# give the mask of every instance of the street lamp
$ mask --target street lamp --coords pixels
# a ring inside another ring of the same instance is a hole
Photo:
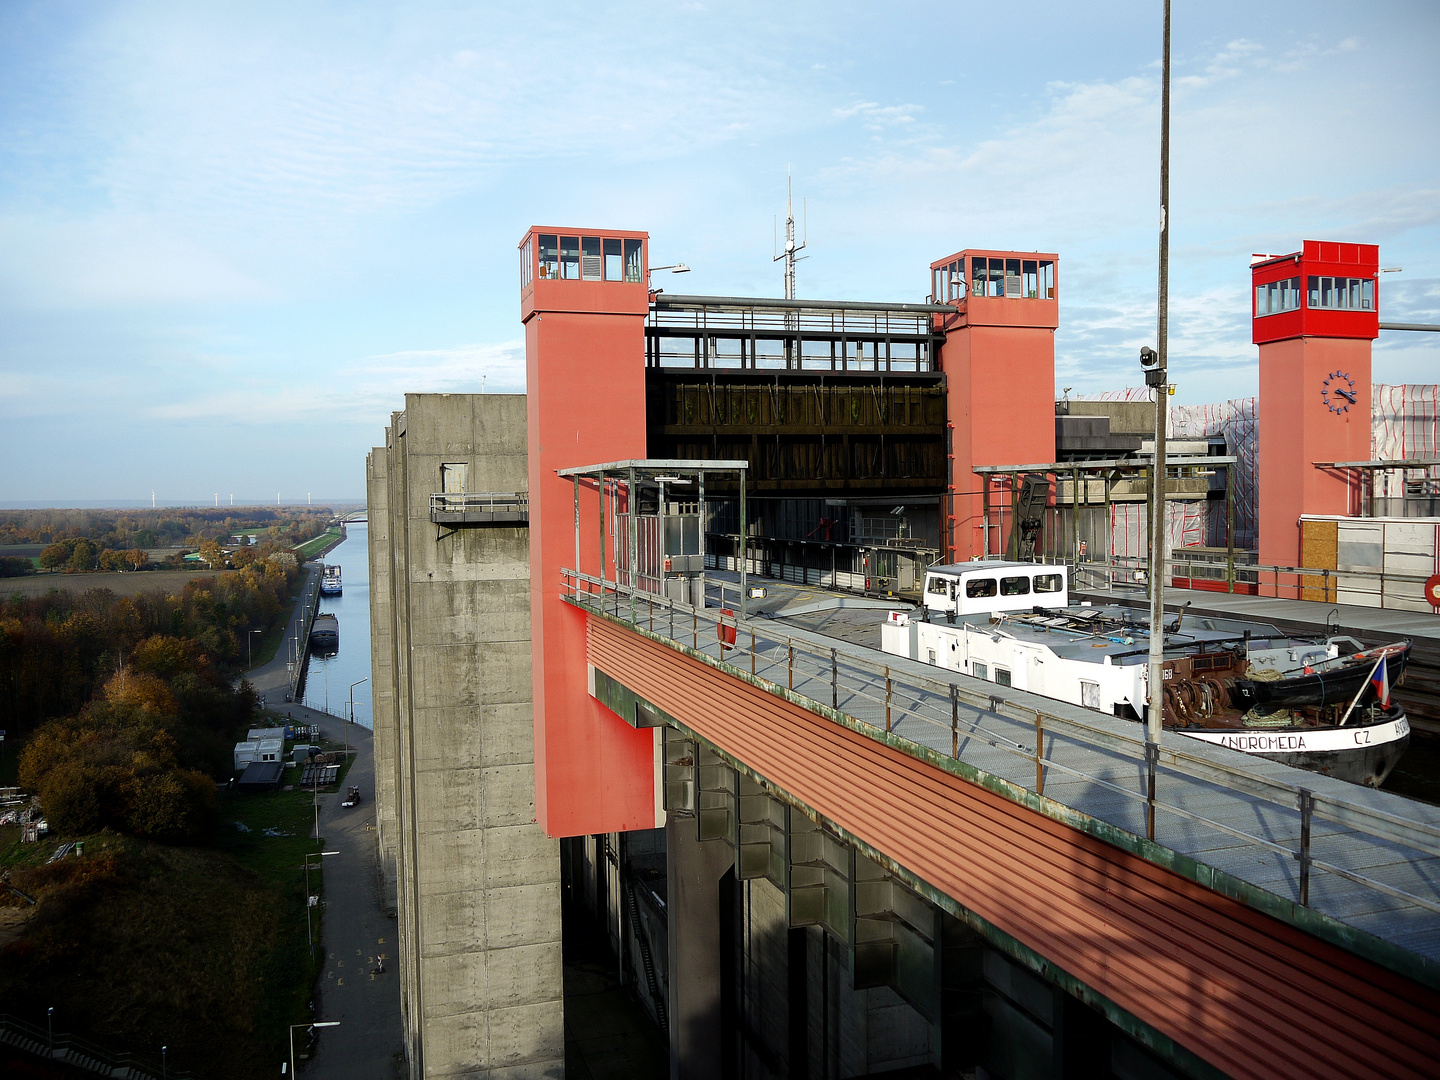
[[[162,1080],[168,1080],[168,1060],[167,1056],[168,1046],[162,1044]]]
[[[368,681],[368,676],[354,683],[350,684],[349,697],[349,711],[347,723],[345,729],[345,751],[348,757],[348,734],[349,726],[353,721],[353,708],[354,704],[353,691],[355,687]]]
[[[253,667],[253,656],[252,649],[253,635],[264,632],[262,630],[250,630],[247,634],[247,669]]]
[[[307,941],[312,959],[314,954],[310,909],[312,905],[312,898],[310,890],[309,867],[308,858],[339,855],[339,851],[323,851],[318,853],[309,853],[304,856],[304,861],[306,892],[307,922]]]
[[[314,1022],[291,1025],[289,1033],[290,1043],[290,1073],[293,1078],[295,1070],[294,1061],[294,1050],[293,1037],[294,1031],[298,1028],[305,1028],[310,1029],[340,1026],[340,1022]]]
[[[47,1008],[47,1030],[48,1036],[49,1056],[53,1058],[53,1017],[54,1007]]]

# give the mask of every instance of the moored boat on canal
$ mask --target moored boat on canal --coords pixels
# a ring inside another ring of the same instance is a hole
[[[1398,762],[1409,743],[1409,721],[1390,696],[1390,688],[1402,677],[1411,642],[1399,641],[1370,649],[1344,635],[1315,640],[1288,637],[1270,624],[1187,614],[1183,611],[1165,623],[1163,724],[1179,734],[1357,783],[1379,786]],[[1062,565],[981,561],[928,569],[922,617],[892,613],[881,634],[884,650],[983,679],[1141,721],[1147,712],[1149,628],[1124,607],[1068,603],[1068,569]]]

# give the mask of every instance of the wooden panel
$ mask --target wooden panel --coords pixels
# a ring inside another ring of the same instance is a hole
[[[1440,995],[1165,870],[628,630],[590,616],[589,660],[788,793],[1144,1022],[1229,1075],[1240,1077],[1432,1077],[1440,1054]]]
[[[1338,523],[1333,521],[1319,521],[1301,520],[1301,566],[1308,568],[1336,570],[1337,564]],[[1334,603],[1337,597],[1337,583],[1333,577],[1328,580],[1322,577],[1308,575],[1302,577],[1302,599]]]

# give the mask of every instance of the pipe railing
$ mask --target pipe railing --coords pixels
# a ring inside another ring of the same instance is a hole
[[[1415,894],[1315,857],[1311,833],[1314,822],[1325,822],[1422,855],[1440,858],[1440,827],[1331,794],[1317,792],[1166,744],[1148,746],[1141,728],[1133,736],[1081,719],[1079,707],[1052,701],[1037,709],[1035,695],[964,676],[945,678],[924,675],[885,661],[886,654],[837,640],[823,647],[798,636],[781,634],[770,620],[739,619],[727,609],[696,606],[567,569],[561,571],[561,594],[577,604],[709,656],[801,698],[892,734],[902,723],[913,720],[950,735],[951,758],[963,760],[962,745],[977,741],[1035,767],[1033,781],[1016,784],[1043,797],[1047,772],[1057,772],[1144,803],[1147,839],[1155,841],[1155,812],[1161,811],[1294,859],[1299,868],[1299,899],[1308,907],[1312,874],[1322,871],[1440,914],[1440,896]],[[1168,800],[1159,782],[1163,772],[1296,814],[1300,842],[1292,846],[1218,821]],[[1056,739],[1077,742],[1143,768],[1144,790],[1139,791],[1055,759]]]
[[[436,493],[430,495],[430,513],[490,512],[528,513],[528,491],[508,492]]]

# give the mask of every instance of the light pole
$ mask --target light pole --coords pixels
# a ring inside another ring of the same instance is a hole
[[[304,1028],[308,1029],[321,1028],[340,1026],[340,1022],[316,1022],[309,1023],[290,1025],[290,1071],[292,1078],[295,1070],[294,1061],[294,1050],[293,1037],[294,1031],[298,1028]]]
[[[368,676],[354,683],[350,684],[349,699],[349,708],[348,717],[345,729],[345,752],[348,757],[348,734],[349,726],[353,721],[353,708],[354,704],[353,691],[355,687],[368,681]]]
[[[314,954],[310,909],[312,905],[309,874],[309,858],[338,855],[339,851],[323,851],[318,853],[309,853],[304,856],[305,881],[306,885],[307,927],[307,940],[312,958]]]
[[[253,635],[263,633],[263,630],[250,630],[247,634],[247,669],[253,667],[253,655],[252,651]]]
[[[162,1080],[168,1080],[168,1058],[167,1056],[168,1046],[162,1044]]]
[[[48,1038],[49,1056],[53,1058],[53,1017],[54,1007],[47,1008],[47,1030]]]

